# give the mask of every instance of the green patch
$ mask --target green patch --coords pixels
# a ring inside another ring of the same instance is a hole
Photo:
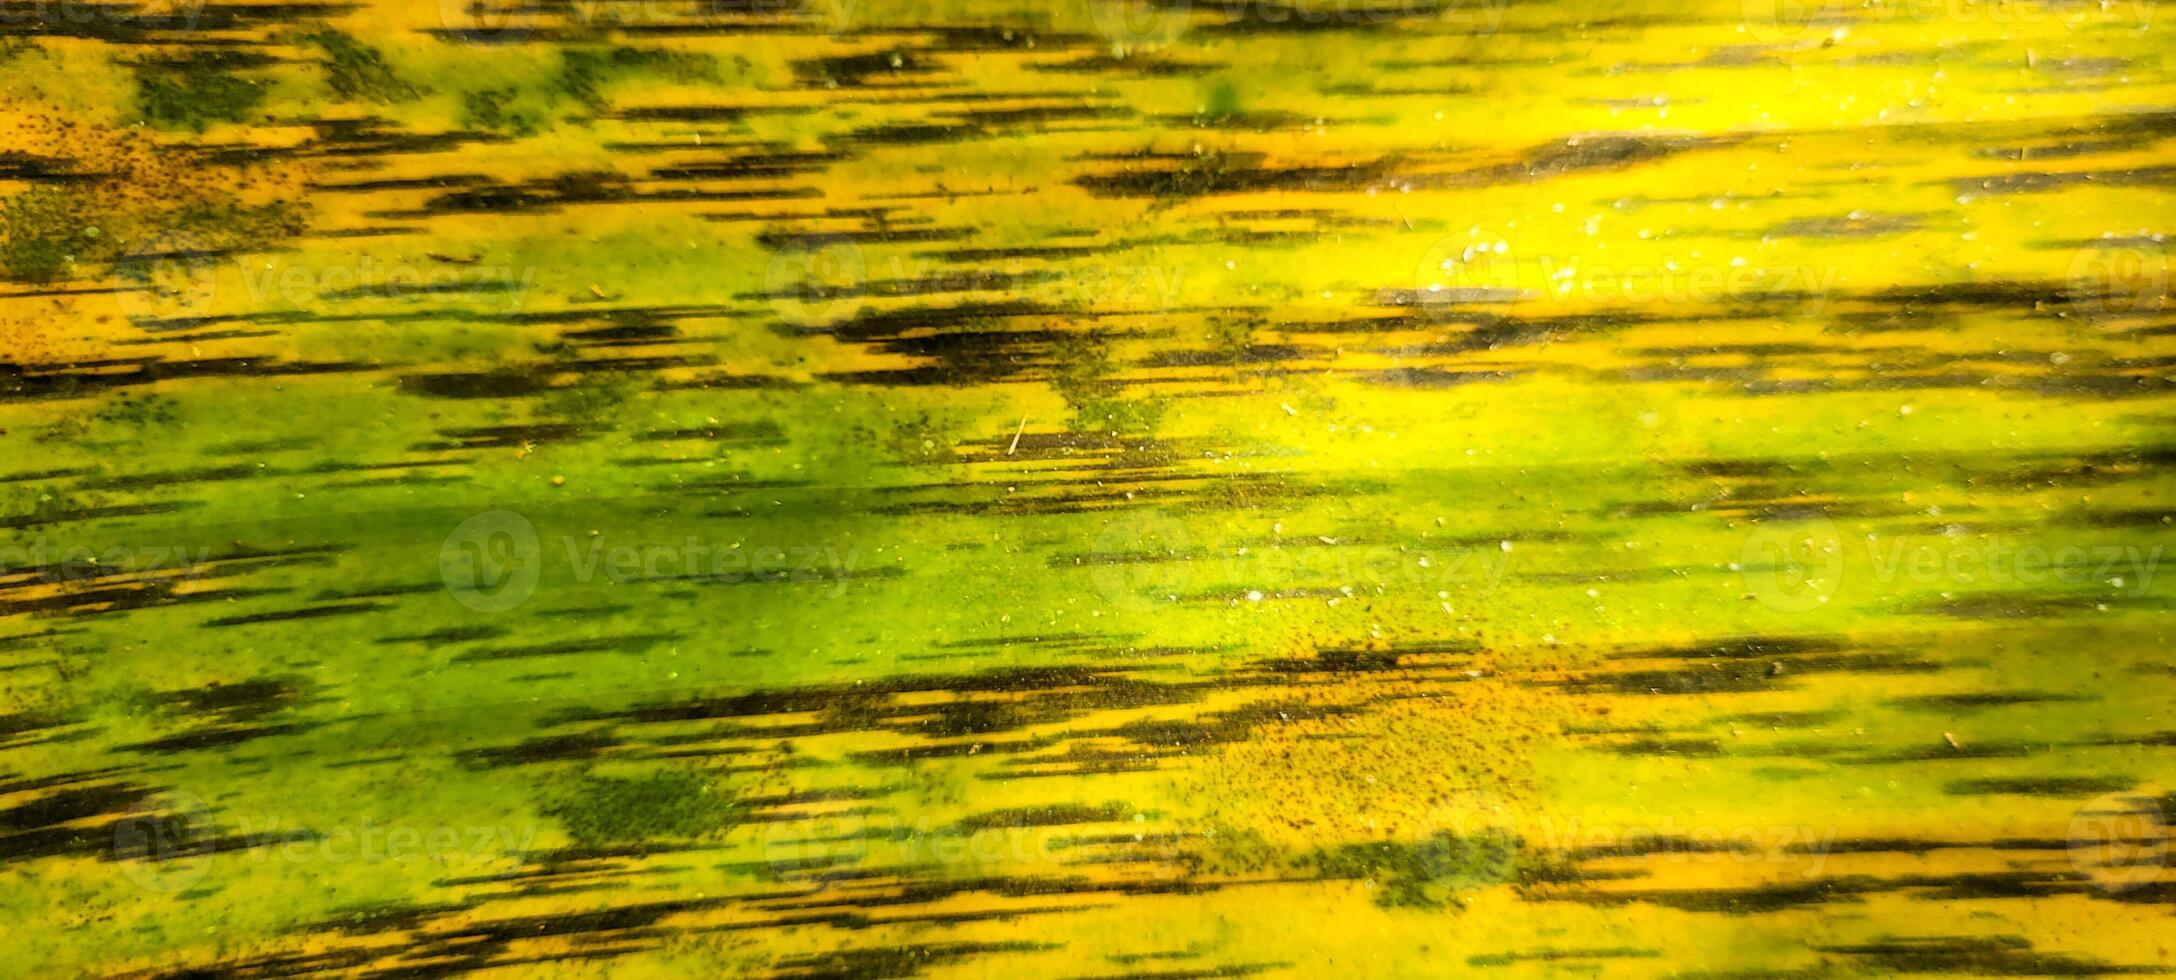
[[[958,437],[945,419],[933,418],[929,413],[919,413],[911,417],[899,420],[884,434],[882,442],[890,456],[907,465],[940,465],[955,462]]]
[[[1160,425],[1168,403],[1160,399],[1142,398],[1123,398],[1092,392],[1086,397],[1071,401],[1075,413],[1070,423],[1071,430],[1078,433],[1097,433],[1118,436],[1141,436],[1153,434]]]
[[[0,200],[0,271],[17,281],[46,282],[75,275],[79,266],[129,265],[130,253],[143,258],[169,249],[214,250],[255,248],[273,243],[303,231],[308,225],[306,206],[285,201],[253,206],[230,198],[200,200],[155,213],[128,213],[108,205],[109,195],[78,187],[37,186]],[[142,278],[142,268],[121,268],[124,278]]]
[[[462,95],[462,125],[467,128],[503,133],[524,137],[536,135],[548,115],[531,107],[519,105],[521,93],[512,87],[467,92]]]
[[[123,392],[101,407],[93,416],[94,421],[128,430],[139,431],[155,427],[172,426],[177,420],[175,399],[152,393],[148,393],[138,396]]]
[[[1214,875],[1252,875],[1278,868],[1289,856],[1257,831],[1243,827],[1219,826],[1213,832],[1198,859],[1199,871]]]
[[[303,36],[300,40],[316,47],[326,55],[324,67],[326,83],[338,98],[384,104],[413,100],[422,94],[422,90],[398,77],[387,63],[379,50],[337,30],[327,28]]]
[[[609,429],[614,427],[613,420],[621,407],[637,390],[637,379],[631,373],[608,371],[583,374],[574,384],[555,390],[541,400],[540,409],[544,414],[557,417],[587,429]]]
[[[580,846],[594,847],[702,838],[732,828],[745,816],[747,806],[727,788],[692,773],[671,770],[624,778],[582,776],[570,797],[547,804],[545,812],[561,820],[573,841]]]
[[[166,233],[184,239],[195,247],[226,249],[247,249],[263,247],[300,233],[308,227],[309,210],[300,202],[275,202],[254,206],[230,198],[195,202],[160,215],[154,223]]]
[[[1160,399],[1124,397],[1126,386],[1110,380],[1119,368],[1106,339],[1092,334],[1067,335],[1052,346],[1056,363],[1051,384],[1073,412],[1068,428],[1075,433],[1099,433],[1117,435],[1147,435],[1157,431],[1168,403]]]
[[[59,515],[81,507],[83,503],[65,491],[24,485],[16,485],[0,490],[0,522],[22,525],[34,525],[44,523]]]
[[[1220,120],[1239,116],[1243,110],[1242,102],[1236,86],[1229,79],[1216,82],[1207,95],[1203,109],[1203,116],[1210,120]]]
[[[113,255],[113,239],[101,227],[90,196],[69,188],[36,186],[0,201],[0,266],[12,280],[43,283],[68,275],[77,263],[103,261]]]
[[[202,49],[180,55],[144,58],[131,64],[138,88],[138,111],[145,122],[163,129],[201,131],[215,123],[241,122],[255,112],[266,96],[266,83],[241,73],[269,65],[271,60],[261,55],[221,49]]]
[[[1440,832],[1413,842],[1381,841],[1343,846],[1315,854],[1312,863],[1324,878],[1371,881],[1378,886],[1375,902],[1385,908],[1439,909],[1455,903],[1460,893],[1500,885],[1529,885],[1570,880],[1572,873],[1568,865],[1528,848],[1522,838],[1501,830],[1489,830],[1472,836]]]
[[[621,46],[606,51],[571,49],[562,52],[562,69],[554,84],[557,90],[593,111],[602,111],[607,105],[602,93],[603,87],[616,79],[639,76],[686,84],[720,81],[717,62],[711,55]]]

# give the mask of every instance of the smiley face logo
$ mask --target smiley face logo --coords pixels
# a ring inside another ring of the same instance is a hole
[[[439,0],[440,20],[446,37],[472,44],[517,44],[528,40],[537,27],[537,13],[543,7],[520,0]]]
[[[817,0],[803,5],[803,11],[812,17],[815,26],[833,35],[844,35],[852,32],[859,21],[859,0]]]
[[[200,322],[219,313],[220,277],[223,252],[206,237],[179,232],[154,235],[135,243],[112,264],[116,285],[112,295],[125,320],[146,330],[176,329]]]
[[[1747,33],[1763,44],[1788,46],[1809,43],[1826,36],[1847,21],[1841,0],[1741,0],[1742,23]]]
[[[776,249],[764,275],[765,294],[782,320],[793,325],[808,328],[822,328],[851,318],[863,308],[868,282],[868,266],[862,251],[853,242],[809,236],[788,241]]]
[[[2176,880],[2176,861],[2172,861],[2172,832],[2176,832],[2162,799],[2133,793],[2105,794],[2085,803],[2075,813],[2068,829],[2068,850],[2073,866],[2104,892],[2119,893],[2163,881]]]
[[[1534,294],[1509,241],[1459,234],[1438,239],[1422,251],[1411,276],[1411,306],[1430,315],[1447,315],[1477,306],[1500,306],[1531,298]]]
[[[1099,595],[1115,607],[1140,612],[1168,602],[1183,591],[1191,578],[1190,536],[1183,522],[1159,512],[1129,512],[1112,519],[1096,537],[1093,553],[1082,560],[1091,564],[1091,575]]]
[[[113,823],[110,857],[128,880],[145,890],[161,894],[172,894],[187,890],[208,875],[210,863],[210,808],[198,797],[185,791],[170,791],[160,801],[141,800]]]
[[[798,819],[766,821],[759,826],[757,844],[763,864],[781,878],[820,874],[829,868],[854,866],[864,860],[873,848],[905,840],[906,826],[895,812],[863,806],[851,806]]]
[[[1748,594],[1773,610],[1793,613],[1811,611],[1827,603],[1835,594],[1843,575],[1844,551],[1836,525],[1825,517],[1806,521],[1762,523],[1745,537],[1735,568]]]
[[[438,557],[441,580],[455,601],[476,612],[499,613],[518,607],[534,593],[541,575],[542,549],[537,529],[524,515],[507,509],[479,513],[460,524],[443,540]]]
[[[1121,56],[1128,52],[1165,46],[1179,39],[1191,25],[1191,0],[1087,0],[1092,21],[1099,33],[1111,41],[1114,51]]]
[[[2155,315],[2168,307],[2171,265],[2168,251],[2157,243],[2111,243],[2079,249],[2069,266],[2067,293],[2074,309],[2093,321]]]

